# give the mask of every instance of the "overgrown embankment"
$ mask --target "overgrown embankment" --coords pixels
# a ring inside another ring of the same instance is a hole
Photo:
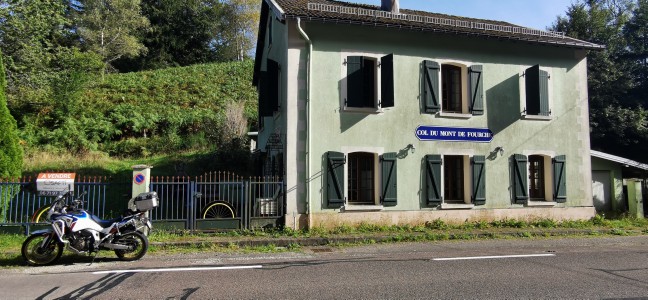
[[[29,153],[41,152],[82,154],[96,151],[105,153],[113,157],[144,157],[188,151],[212,151],[229,142],[223,136],[223,126],[227,119],[226,112],[229,106],[237,106],[247,123],[241,126],[256,127],[257,113],[257,93],[252,84],[253,60],[238,62],[206,64],[133,73],[107,75],[103,78],[80,74],[67,74],[65,78],[65,92],[53,87],[49,99],[38,103],[20,103],[12,108],[13,115],[19,115],[22,143]]]

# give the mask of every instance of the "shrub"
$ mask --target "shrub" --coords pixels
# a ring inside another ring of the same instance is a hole
[[[17,125],[16,121],[10,113],[7,104],[5,91],[6,89],[6,81],[4,68],[4,64],[2,58],[2,54],[0,51],[0,178],[18,177],[21,175],[23,154],[18,135]]]

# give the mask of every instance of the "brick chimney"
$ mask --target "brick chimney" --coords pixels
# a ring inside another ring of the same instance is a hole
[[[381,5],[381,10],[391,12],[397,14],[399,13],[399,0],[382,0]]]

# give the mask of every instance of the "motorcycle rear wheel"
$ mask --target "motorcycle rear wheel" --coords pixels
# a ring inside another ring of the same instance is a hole
[[[130,246],[133,249],[129,250],[115,250],[115,253],[121,261],[133,261],[141,259],[146,253],[148,249],[148,240],[145,236],[138,232],[129,232],[124,234],[112,243],[117,244]]]
[[[50,264],[56,261],[61,257],[63,250],[63,245],[57,241],[53,233],[46,233],[44,234],[31,235],[23,242],[21,250],[22,256],[26,263],[32,266],[42,266]],[[45,247],[40,247],[45,239],[49,239],[46,243]]]

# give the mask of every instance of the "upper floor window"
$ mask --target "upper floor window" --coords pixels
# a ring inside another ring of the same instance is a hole
[[[525,90],[525,104],[524,115],[529,116],[542,116],[547,117],[551,115],[549,91],[549,83],[550,77],[548,72],[540,69],[540,65],[536,65],[527,69],[524,74]]]
[[[466,88],[463,84],[462,68],[454,65],[442,65],[442,111],[456,113],[465,113],[465,108],[467,111],[467,104],[464,108],[464,95],[463,90]]]
[[[394,91],[393,54],[381,57],[377,56],[355,56],[351,55],[344,58],[345,79],[343,80],[342,97],[343,101],[342,106],[344,110],[367,111],[377,111],[381,108],[394,107]]]
[[[437,61],[423,61],[423,93],[422,97],[424,112],[435,114],[439,112],[444,113],[465,115],[469,114],[476,115],[482,115],[484,112],[483,79],[483,68],[479,65],[474,65],[469,67],[461,64],[449,63],[439,64]]]

